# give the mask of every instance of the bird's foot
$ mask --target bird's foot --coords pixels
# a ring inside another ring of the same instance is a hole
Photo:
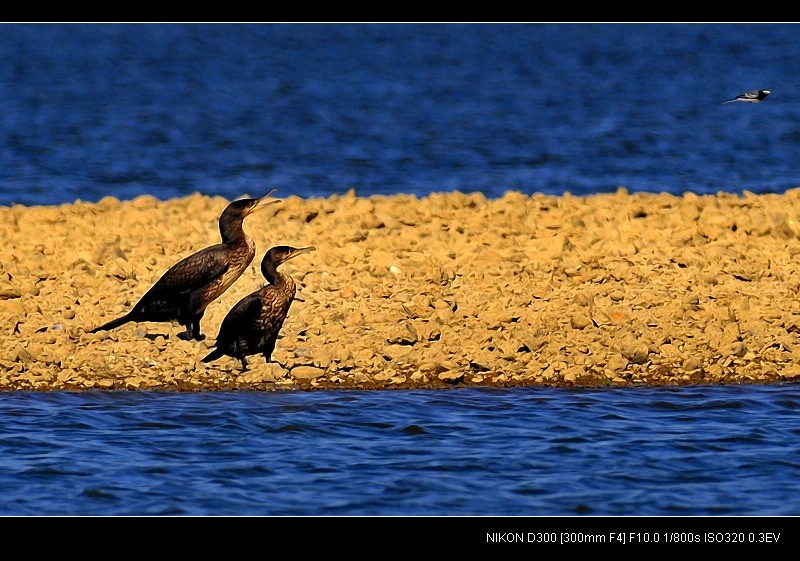
[[[202,341],[206,339],[206,335],[201,333],[194,333],[188,330],[182,333],[178,334],[178,337],[183,340],[192,341],[190,340]]]

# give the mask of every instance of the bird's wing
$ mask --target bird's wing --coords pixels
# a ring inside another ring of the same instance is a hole
[[[737,101],[752,102],[756,102],[764,99],[770,93],[765,91],[759,90],[751,90],[740,94],[734,98],[723,102],[723,104],[732,102]]]
[[[247,332],[260,315],[262,310],[262,302],[258,290],[249,295],[244,297],[231,308],[221,323],[216,343],[217,347],[238,336],[243,331]]]
[[[227,248],[221,244],[217,244],[199,251],[181,260],[171,267],[156,283],[151,290],[153,292],[178,294],[196,290],[207,285],[224,274],[229,269],[228,253]]]

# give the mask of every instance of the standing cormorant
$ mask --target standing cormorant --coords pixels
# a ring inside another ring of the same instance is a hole
[[[257,198],[245,198],[230,203],[220,216],[219,227],[222,239],[221,243],[205,248],[177,262],[161,277],[127,314],[91,330],[90,333],[112,329],[129,322],[147,321],[152,322],[176,321],[186,327],[186,332],[178,335],[185,340],[202,340],[206,338],[200,331],[200,322],[208,305],[226,291],[242,274],[251,263],[255,255],[255,242],[243,231],[243,220],[249,215],[280,200],[265,200],[274,190]]]
[[[240,360],[242,364],[242,371],[246,371],[248,366],[246,357],[250,355],[263,354],[267,363],[271,362],[271,355],[275,347],[276,341],[296,292],[295,281],[288,275],[278,272],[277,267],[300,254],[315,250],[314,246],[299,248],[284,246],[276,246],[266,252],[261,264],[261,271],[269,284],[253,292],[241,300],[231,309],[223,320],[215,344],[215,349],[202,359],[202,362],[208,362],[226,355]]]

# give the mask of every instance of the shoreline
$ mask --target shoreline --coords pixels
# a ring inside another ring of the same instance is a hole
[[[165,323],[134,323],[92,335],[87,330],[127,311],[177,259],[219,241],[218,217],[228,200],[198,194],[162,202],[148,195],[124,202],[108,197],[96,203],[0,207],[0,391],[163,390],[167,391],[381,389],[541,386],[546,387],[613,387],[800,382],[800,188],[781,194],[706,195],[630,194],[620,188],[616,193],[585,196],[507,193],[500,199],[486,199],[481,193],[438,193],[419,198],[409,195],[357,197],[354,193],[307,199],[291,196],[246,219],[243,227],[256,242],[256,257],[244,275],[208,309],[203,320],[204,342],[179,340],[181,326]],[[318,248],[281,268],[297,282],[298,290],[273,354],[273,365],[254,355],[245,374],[237,360],[227,357],[203,364],[224,315],[239,299],[265,283],[257,267],[266,249],[281,244]]]

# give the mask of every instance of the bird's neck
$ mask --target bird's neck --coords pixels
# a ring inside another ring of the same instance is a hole
[[[283,289],[293,295],[296,289],[294,280],[290,276],[280,272],[273,266],[267,265],[262,267],[262,274],[268,282],[270,284]]]
[[[222,243],[230,245],[241,243],[246,241],[247,237],[243,229],[243,218],[237,218],[220,224],[220,232],[222,239]]]

